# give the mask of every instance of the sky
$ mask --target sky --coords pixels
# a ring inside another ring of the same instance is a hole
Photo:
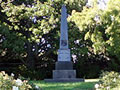
[[[104,10],[106,7],[106,5],[109,0],[98,0],[99,4],[99,8]]]
[[[98,4],[100,9],[104,10],[106,7],[106,5],[109,0],[98,0]],[[86,4],[91,6],[92,5],[92,1],[94,0],[88,0],[88,4]]]

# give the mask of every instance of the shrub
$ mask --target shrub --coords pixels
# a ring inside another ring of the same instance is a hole
[[[36,86],[32,84],[31,85],[29,81],[28,83],[28,80],[22,80],[18,78],[19,79],[15,79],[14,76],[14,74],[10,74],[12,75],[10,76],[3,71],[1,71],[0,74],[0,90],[39,90],[34,88],[36,87]],[[38,87],[37,86],[37,88],[38,88]]]
[[[96,90],[112,90],[116,89],[117,90],[119,87],[120,89],[119,85],[120,87],[120,74],[118,72],[110,71],[112,72],[105,71],[104,73],[103,71],[100,77],[99,83],[95,85]]]
[[[24,76],[22,77],[29,78],[31,80],[42,80],[46,78],[52,78],[52,73],[53,67],[48,66],[50,67],[44,67],[32,69],[30,69],[26,66],[25,65],[21,65],[17,68],[19,69],[15,69],[17,70],[13,73],[15,73],[19,76]],[[40,66],[42,66],[41,64]]]

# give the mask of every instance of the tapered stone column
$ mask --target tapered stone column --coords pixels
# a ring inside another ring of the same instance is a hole
[[[68,46],[69,46],[68,43],[68,32],[67,17],[67,11],[65,5],[62,6],[61,15],[61,21],[60,34],[61,32],[60,37],[60,49],[58,51],[58,61],[56,63],[56,70],[72,70],[73,69],[73,65],[71,61],[70,50]]]

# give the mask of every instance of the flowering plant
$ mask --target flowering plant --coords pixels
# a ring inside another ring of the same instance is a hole
[[[119,85],[120,87],[120,74],[116,72],[112,71],[111,72],[105,71],[107,72],[103,72],[100,77],[99,83],[97,84],[95,84],[95,86],[96,90],[112,90],[110,89],[114,90],[119,90],[120,88]],[[118,88],[119,88],[119,89],[118,89]]]
[[[27,80],[21,81],[23,80],[18,79],[16,79],[18,80],[14,79],[14,75],[12,72],[11,76],[10,76],[3,71],[1,71],[0,74],[0,90],[28,90],[33,87],[30,86],[32,85],[29,85]]]

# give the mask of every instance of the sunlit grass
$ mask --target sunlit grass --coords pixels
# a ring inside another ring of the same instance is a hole
[[[88,79],[86,80],[84,81],[86,82],[82,82],[70,83],[49,83],[42,81],[31,81],[36,85],[37,85],[43,89],[44,90],[93,90],[94,89],[94,85],[98,82],[98,79]]]

